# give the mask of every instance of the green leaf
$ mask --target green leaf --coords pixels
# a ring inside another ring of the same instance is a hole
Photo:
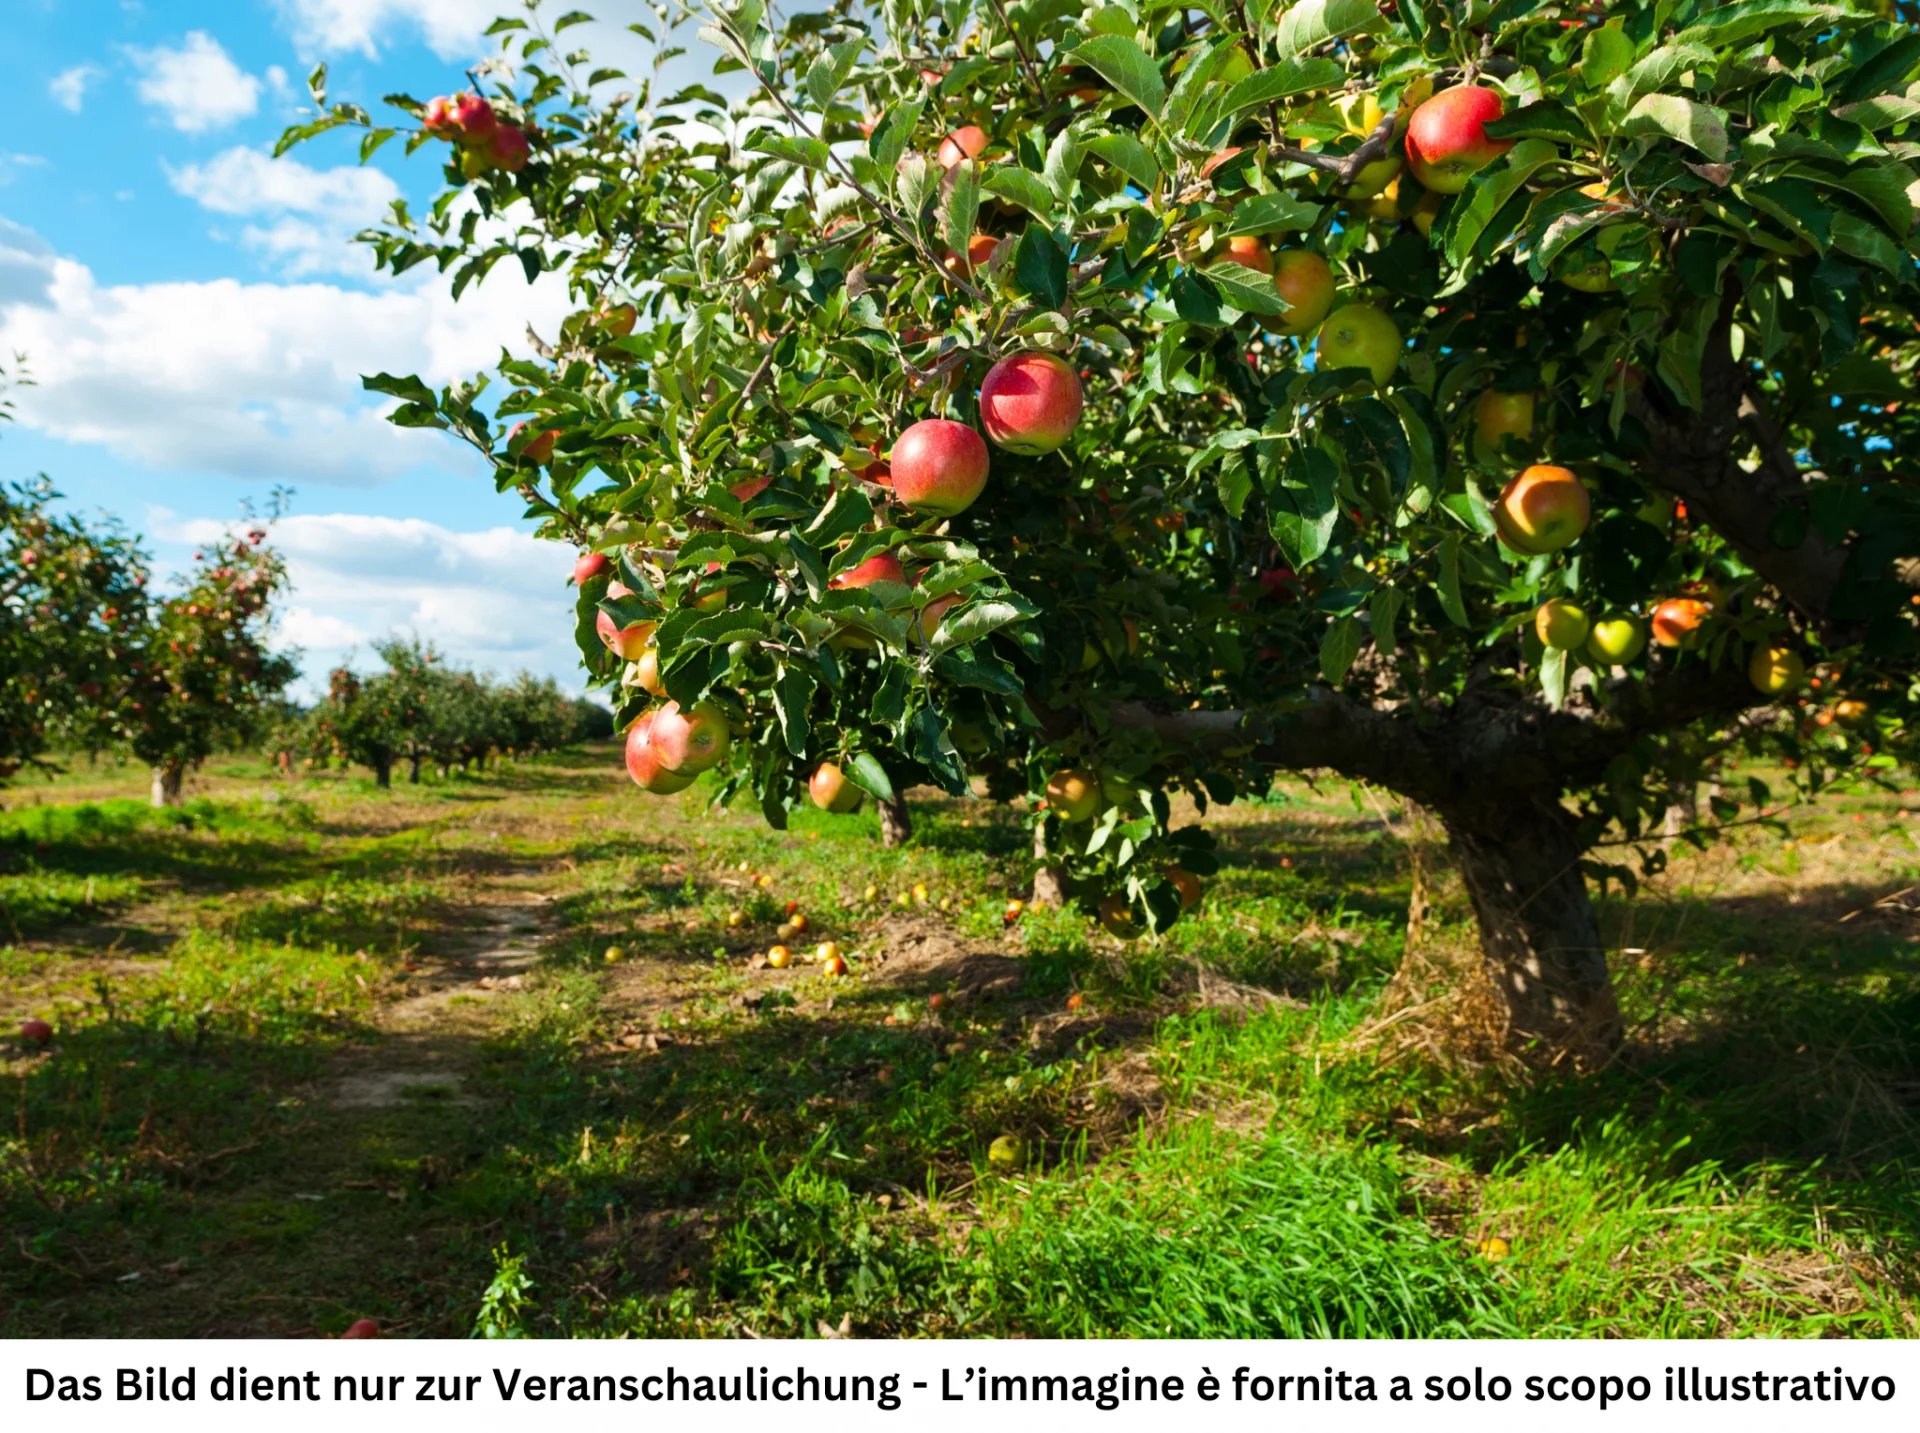
[[[1385,586],[1375,589],[1370,602],[1368,624],[1371,637],[1383,655],[1392,657],[1397,649],[1396,624],[1398,615],[1405,603],[1405,595],[1399,588]]]
[[[1715,161],[1725,160],[1728,153],[1728,137],[1725,112],[1678,96],[1667,94],[1648,94],[1637,101],[1622,123],[1620,132],[1627,136],[1657,135],[1674,139],[1691,147]]]
[[[1702,6],[1706,17],[1684,29],[1678,39],[1699,42],[1724,51],[1771,30],[1786,28],[1802,29],[1826,27],[1845,14],[1843,8],[1797,0],[1735,0],[1735,3],[1718,3]]]
[[[1457,534],[1450,534],[1441,544],[1439,555],[1439,572],[1436,591],[1444,613],[1455,625],[1465,627],[1469,625],[1468,618],[1461,591],[1460,567],[1461,537]]]
[[[896,799],[895,791],[885,768],[879,760],[870,753],[862,752],[853,756],[846,766],[846,773],[856,785],[880,802],[891,802]]]
[[[1842,106],[1831,111],[1835,117],[1874,132],[1920,117],[1920,100],[1901,95],[1889,94]]]
[[[1853,214],[1837,211],[1832,218],[1831,233],[1833,247],[1842,253],[1872,264],[1898,279],[1911,279],[1914,263],[1905,250],[1877,226]]]
[[[980,188],[1000,198],[1024,208],[1042,222],[1049,222],[1055,197],[1045,182],[1032,171],[1010,165],[996,165],[988,168],[979,178]]]
[[[1160,116],[1166,97],[1165,85],[1155,64],[1131,37],[1120,35],[1101,35],[1068,52],[1067,61],[1086,65],[1094,70],[1116,90],[1156,120]]]
[[[1315,447],[1290,449],[1277,483],[1269,495],[1270,530],[1288,563],[1297,569],[1303,568],[1326,553],[1339,513],[1337,494],[1339,471],[1331,456]]]
[[[1228,304],[1244,313],[1277,316],[1287,313],[1288,303],[1277,293],[1272,277],[1236,263],[1224,262],[1210,265],[1202,271],[1204,278],[1216,288]]]
[[[1364,639],[1362,624],[1357,616],[1349,615],[1338,619],[1330,625],[1323,637],[1319,651],[1319,663],[1322,676],[1330,684],[1337,685],[1345,678],[1358,654]]]
[[[809,94],[816,104],[823,109],[829,105],[847,78],[865,45],[863,39],[846,42],[828,47],[817,56],[808,70],[805,83]]]
[[[1218,111],[1218,118],[1227,118],[1248,109],[1294,95],[1336,87],[1345,81],[1345,71],[1336,61],[1316,58],[1304,60],[1283,60],[1259,70],[1234,84],[1228,91]]]
[[[1086,138],[1085,148],[1118,169],[1149,195],[1158,186],[1161,170],[1150,149],[1133,135],[1121,131]]]
[[[1663,90],[1679,82],[1688,72],[1713,66],[1717,60],[1714,53],[1699,46],[1668,44],[1655,49],[1634,64],[1607,87],[1608,108],[1615,116],[1625,114],[1641,96]]]
[[[1386,21],[1376,0],[1302,0],[1286,11],[1275,32],[1275,42],[1282,57],[1299,56],[1337,39],[1385,28]]]
[[[1559,158],[1555,145],[1545,139],[1528,139],[1518,144],[1504,157],[1504,162],[1476,176],[1464,205],[1457,200],[1450,208],[1446,226],[1445,253],[1450,263],[1460,268],[1475,251],[1484,233],[1490,239],[1488,250],[1495,249],[1507,238],[1507,234],[1487,234],[1487,226],[1536,171]]]
[[[1633,64],[1636,48],[1633,41],[1626,36],[1616,20],[1589,32],[1582,43],[1579,69],[1581,81],[1588,89],[1601,90]]]
[[[911,142],[913,132],[921,117],[926,103],[924,92],[910,95],[890,106],[877,124],[869,140],[869,152],[882,175],[891,174]]]
[[[1318,222],[1323,212],[1321,206],[1296,198],[1291,193],[1278,192],[1259,195],[1243,200],[1233,208],[1230,226],[1217,231],[1219,237],[1286,231],[1302,231],[1310,229]]]
[[[1036,222],[1027,225],[1018,242],[1014,256],[1014,282],[1021,291],[1055,309],[1061,308],[1068,298],[1068,259],[1065,244],[1043,225]]]
[[[1542,691],[1549,707],[1554,710],[1560,710],[1565,703],[1571,668],[1568,651],[1557,648],[1546,648],[1543,652],[1540,670]]]
[[[1050,144],[1044,162],[1045,177],[1057,200],[1064,204],[1070,199],[1077,180],[1078,171],[1084,156],[1084,147],[1077,131],[1071,125],[1058,133]]]
[[[975,162],[968,159],[948,171],[944,196],[940,206],[941,232],[949,250],[956,255],[967,255],[974,232],[979,210],[980,186],[978,171]]]
[[[817,687],[817,681],[812,675],[796,666],[790,664],[783,667],[773,687],[773,702],[787,750],[795,757],[804,756],[808,733],[807,713]]]
[[[745,146],[748,151],[768,154],[808,168],[823,169],[829,164],[830,152],[825,142],[819,139],[760,131]]]
[[[986,599],[972,602],[942,620],[929,645],[931,650],[937,653],[974,641],[1031,613],[1010,601]]]

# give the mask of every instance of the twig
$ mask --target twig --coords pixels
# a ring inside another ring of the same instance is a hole
[[[1003,4],[1003,0],[991,0],[993,10],[1012,41],[1021,67],[1034,90],[1036,97],[1044,102],[1045,96],[1043,86],[1032,57],[1011,23]]]
[[[1398,117],[1397,112],[1384,116],[1364,141],[1354,150],[1342,157],[1277,145],[1270,146],[1269,152],[1275,157],[1334,175],[1341,186],[1350,185],[1365,166],[1386,156],[1390,150]]]

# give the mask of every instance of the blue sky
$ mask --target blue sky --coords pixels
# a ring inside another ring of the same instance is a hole
[[[549,334],[566,304],[557,283],[530,289],[511,265],[456,307],[434,275],[380,278],[348,237],[400,194],[430,194],[438,169],[423,155],[408,165],[393,145],[374,171],[355,168],[348,139],[334,135],[274,162],[271,142],[306,105],[305,76],[317,60],[329,63],[333,93],[369,103],[396,89],[423,98],[462,87],[464,66],[493,51],[481,31],[517,0],[260,0],[228,4],[157,0],[12,0],[0,140],[0,357],[23,351],[38,386],[15,394],[19,421],[0,433],[0,463],[10,478],[46,471],[77,506],[105,509],[146,535],[164,570],[181,562],[194,542],[282,483],[297,490],[280,539],[295,583],[282,623],[283,639],[303,649],[309,682],[388,631],[419,631],[460,662],[503,673],[527,666],[577,684],[565,550],[533,541],[474,455],[441,435],[393,430],[359,387],[358,374],[386,367],[443,382],[487,366],[502,345],[518,346],[528,321]],[[597,54],[639,44],[597,25],[584,35]]]

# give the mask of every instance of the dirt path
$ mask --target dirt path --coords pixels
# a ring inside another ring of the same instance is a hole
[[[337,1109],[379,1109],[423,1098],[467,1105],[477,1101],[470,1088],[471,1067],[479,1046],[500,1024],[499,1000],[525,991],[528,974],[540,959],[542,942],[559,928],[546,895],[515,886],[483,893],[472,911],[473,925],[464,930],[443,932],[414,959],[408,984],[412,993],[383,1006],[377,1014],[378,1042],[357,1045],[344,1054],[323,1099]]]

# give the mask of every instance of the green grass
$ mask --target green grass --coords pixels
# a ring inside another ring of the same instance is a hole
[[[1920,878],[1896,803],[1852,794],[1786,844],[1754,832],[1722,854],[1687,859],[1651,898],[1606,906],[1635,1040],[1620,1064],[1594,1075],[1519,1082],[1495,1069],[1429,1063],[1417,1044],[1363,1034],[1401,957],[1409,886],[1404,848],[1345,788],[1286,787],[1217,821],[1226,861],[1202,909],[1163,940],[1119,947],[1072,912],[1029,911],[1011,931],[1000,918],[1027,849],[1020,822],[980,803],[918,802],[914,845],[883,852],[872,817],[798,813],[793,832],[628,791],[609,752],[381,793],[333,776],[282,786],[247,761],[226,762],[182,813],[151,813],[95,771],[34,788],[0,823],[0,1017],[46,1012],[61,1032],[51,1055],[1,1045],[0,1335],[332,1333],[362,1314],[414,1335],[816,1333],[1130,1336],[1906,1335],[1920,1331],[1920,961],[1904,916],[1873,901]],[[854,980],[756,966],[789,902],[853,956]],[[488,911],[531,912],[538,962],[509,990],[445,965],[495,937]],[[1428,933],[1437,948],[1465,940],[1464,904],[1443,883]],[[1028,1165],[996,1172],[985,1152],[1003,1132],[1026,1140]],[[1242,988],[1220,1009],[1197,999],[1198,966]],[[341,1092],[373,1077],[411,1080],[371,1105]],[[392,1003],[449,980],[452,987],[395,1024]],[[932,944],[919,964],[896,953],[907,934]]]

